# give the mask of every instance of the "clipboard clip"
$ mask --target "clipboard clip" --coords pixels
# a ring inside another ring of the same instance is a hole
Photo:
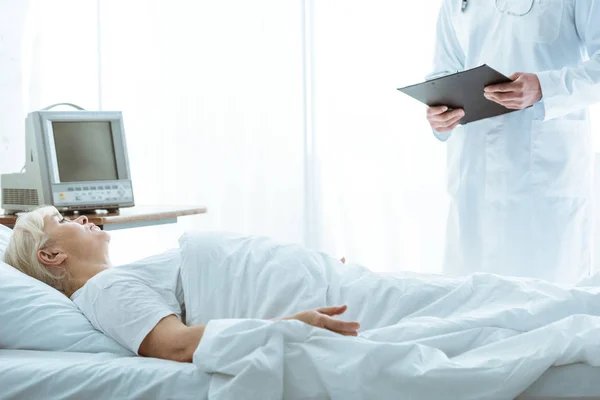
[[[461,12],[465,12],[468,6],[468,0],[462,0],[461,7]]]

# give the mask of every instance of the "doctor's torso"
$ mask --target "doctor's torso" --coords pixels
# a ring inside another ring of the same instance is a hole
[[[454,0],[451,10],[453,23],[456,35],[465,55],[465,70],[485,63],[507,75],[517,72],[537,72],[545,70],[556,69],[581,63],[585,53],[575,22],[574,4],[576,0],[469,0],[466,9],[462,12],[461,1]]]
[[[507,201],[525,194],[546,197],[586,197],[590,180],[591,140],[587,110],[583,109],[559,118],[543,121],[540,116],[541,103],[534,107],[462,126],[456,129],[448,141],[448,188],[451,195],[459,191],[476,193],[491,201]],[[464,68],[467,69],[486,64],[508,76],[516,72],[533,73],[578,65],[585,61],[587,55],[575,23],[574,0],[469,0],[467,8],[462,12],[460,0],[443,0],[452,2],[449,12],[458,43],[464,53]]]

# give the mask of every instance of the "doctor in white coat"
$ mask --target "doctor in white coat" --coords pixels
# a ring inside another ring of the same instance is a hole
[[[452,200],[447,227],[445,273],[456,275],[484,272],[513,276],[533,277],[566,284],[576,282],[591,270],[593,156],[588,106],[600,100],[600,0],[443,0],[438,22],[434,70],[430,78],[487,64],[513,79],[512,83],[492,86],[485,89],[485,96],[490,100],[520,111],[464,125],[458,125],[464,110],[449,110],[445,107],[428,108],[427,117],[437,138],[448,143],[448,190]]]

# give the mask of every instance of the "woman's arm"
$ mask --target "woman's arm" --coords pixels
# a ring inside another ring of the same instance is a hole
[[[162,319],[143,340],[137,353],[143,356],[158,358],[181,362],[192,362],[194,353],[200,342],[206,326],[200,325],[189,327],[184,324],[173,314]],[[345,322],[331,317],[345,313],[347,306],[322,308],[302,312],[282,319],[287,320],[295,319],[316,327],[326,329],[339,334],[350,336],[356,336],[360,325],[356,322]]]
[[[189,327],[184,324],[173,314],[162,319],[145,338],[140,345],[138,352],[141,356],[158,358],[181,362],[192,362],[194,352],[198,346],[205,330],[205,326],[200,325]]]

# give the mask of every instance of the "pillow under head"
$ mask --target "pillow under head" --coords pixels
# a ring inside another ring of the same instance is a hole
[[[25,274],[3,262],[4,252],[10,239],[11,230],[4,226],[0,225],[0,348],[7,349],[18,349],[96,353],[105,352],[126,355],[133,355],[115,341],[96,330],[71,300],[55,289]]]

